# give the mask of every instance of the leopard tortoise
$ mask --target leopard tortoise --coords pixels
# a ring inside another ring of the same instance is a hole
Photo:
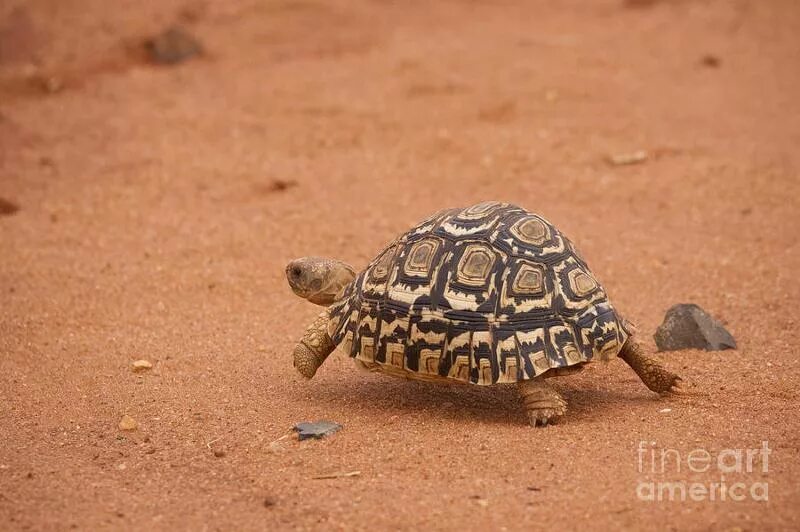
[[[657,393],[680,392],[680,378],[646,355],[569,239],[541,216],[507,203],[485,202],[473,206],[440,211],[394,240],[360,273],[338,260],[310,257],[293,260],[285,270],[292,291],[311,302],[326,307],[307,330],[294,351],[294,366],[309,379],[337,346],[364,368],[410,379],[483,385],[517,383],[531,426],[545,425],[566,413],[566,402],[544,379],[581,370],[583,365],[597,357],[607,360],[617,355],[630,365],[649,389]]]

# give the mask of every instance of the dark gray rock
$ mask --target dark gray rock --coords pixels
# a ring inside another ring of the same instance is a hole
[[[150,58],[154,63],[168,65],[178,64],[203,52],[202,46],[197,39],[179,27],[172,27],[146,42],[146,46],[150,54]]]
[[[323,420],[315,422],[304,422],[298,423],[294,426],[294,430],[298,432],[299,440],[304,440],[310,438],[320,438],[334,433],[343,427],[337,423]]]
[[[668,310],[663,321],[654,334],[654,338],[659,351],[665,351],[685,349],[702,349],[712,351],[736,348],[736,342],[732,335],[717,321],[696,304],[676,304]]]

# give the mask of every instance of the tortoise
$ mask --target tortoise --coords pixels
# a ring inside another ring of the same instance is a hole
[[[309,380],[337,346],[365,369],[418,380],[479,385],[517,383],[530,425],[544,426],[565,414],[567,403],[547,381],[548,377],[575,373],[596,357],[606,361],[618,355],[632,368],[650,390],[662,394],[681,391],[681,379],[644,353],[629,324],[621,317],[571,241],[543,217],[512,204],[488,201],[465,208],[447,209],[434,214],[395,239],[360,273],[339,260],[311,257],[292,260],[286,268],[287,279],[295,294],[326,308],[308,328],[294,350],[294,367]]]

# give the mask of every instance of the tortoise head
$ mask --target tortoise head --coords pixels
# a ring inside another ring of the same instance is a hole
[[[338,299],[346,286],[354,281],[356,274],[352,267],[338,260],[314,257],[304,257],[291,261],[286,268],[287,279],[295,294],[315,304],[326,306],[330,305]]]

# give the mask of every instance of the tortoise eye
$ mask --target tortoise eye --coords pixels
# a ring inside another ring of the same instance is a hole
[[[302,273],[302,269],[298,266],[296,266],[291,269],[291,275],[295,278],[299,278]]]

